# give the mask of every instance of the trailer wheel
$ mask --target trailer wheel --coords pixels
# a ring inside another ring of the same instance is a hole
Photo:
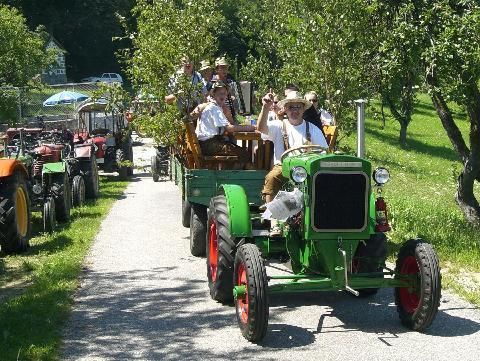
[[[98,198],[99,192],[99,182],[98,167],[96,162],[96,158],[94,154],[92,154],[89,160],[83,161],[80,162],[80,166],[82,171],[84,175],[85,186],[85,190],[86,198],[93,199]]]
[[[384,233],[377,233],[370,236],[370,238],[365,243],[361,242],[357,248],[355,255],[352,260],[352,273],[367,273],[382,272],[387,254],[387,239]],[[375,295],[379,289],[377,288],[365,288],[356,290],[359,292],[359,297],[363,298]]]
[[[190,227],[191,209],[191,203],[187,200],[182,200],[182,224],[185,228],[189,228]]]
[[[157,167],[157,159],[156,155],[155,155],[151,157],[151,171],[154,183],[159,181],[159,175]]]
[[[233,238],[230,234],[230,226],[226,200],[225,196],[221,195],[212,198],[210,204],[208,214],[206,252],[207,264],[207,276],[209,284],[210,294],[213,299],[223,303],[231,302],[233,298],[233,273],[235,252],[236,246],[240,240]]]
[[[404,243],[399,252],[396,264],[396,275],[412,275],[415,279],[414,287],[399,287],[395,288],[395,301],[401,322],[407,327],[413,330],[422,331],[428,327],[432,322],[438,310],[441,296],[441,276],[438,258],[431,245],[420,239],[411,239]]]
[[[55,200],[51,197],[47,197],[44,202],[43,207],[42,213],[43,227],[44,232],[46,232],[50,233],[54,231],[56,227],[55,204]]]
[[[31,214],[30,203],[26,186],[25,180],[23,175],[19,173],[15,173],[0,186],[0,245],[3,252],[9,254],[25,251],[28,247],[28,241],[30,237],[31,227]]]
[[[128,167],[124,164],[127,159],[125,152],[121,149],[117,149],[115,154],[116,156],[116,162],[118,170],[119,178],[119,179],[123,181],[127,180],[128,176]]]
[[[72,197],[71,192],[70,185],[67,173],[62,174],[58,174],[53,177],[52,191],[54,195],[55,209],[56,219],[60,222],[66,222],[70,219],[71,199]]]
[[[190,221],[190,250],[192,255],[197,256],[205,256],[206,244],[206,234],[207,212],[206,207],[203,205],[193,203],[191,204]]]
[[[243,336],[249,341],[256,342],[262,340],[267,331],[269,314],[268,295],[268,284],[265,265],[260,252],[257,246],[253,244],[244,244],[238,249],[235,258],[234,277],[235,287],[244,287],[244,292],[234,292],[237,320]]]
[[[72,204],[74,207],[78,207],[82,206],[85,202],[85,183],[83,178],[81,175],[77,175],[73,177],[72,186]]]

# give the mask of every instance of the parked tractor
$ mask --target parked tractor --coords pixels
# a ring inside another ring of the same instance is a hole
[[[289,149],[282,155],[282,174],[290,181],[271,203],[263,205],[260,196],[265,170],[238,171],[189,167],[180,151],[173,155],[173,178],[182,188],[184,210],[190,208],[190,242],[192,255],[206,254],[207,276],[211,298],[222,303],[234,302],[239,327],[244,337],[253,343],[262,340],[267,331],[269,315],[269,295],[274,294],[326,291],[344,291],[359,297],[373,296],[381,288],[394,288],[395,301],[401,322],[412,330],[423,331],[432,323],[438,310],[441,294],[441,280],[438,256],[430,244],[420,239],[410,239],[403,244],[398,254],[395,269],[386,266],[387,249],[385,232],[390,229],[386,203],[381,191],[391,176],[385,168],[372,169],[372,163],[364,158],[363,105],[359,102],[358,156],[331,153],[331,148],[309,145]],[[282,275],[267,275],[265,264],[266,259],[289,261],[291,266]],[[281,227],[280,235],[270,236],[271,219],[276,219]],[[187,141],[190,149],[195,149],[194,142]],[[205,201],[209,204],[207,213],[204,207]]]
[[[87,101],[81,104],[77,110],[79,115],[79,123],[74,135],[74,141],[76,145],[85,144],[93,146],[95,150],[95,158],[98,165],[102,170],[109,173],[114,171],[118,172],[120,179],[124,180],[133,174],[133,157],[131,132],[127,125],[128,123],[123,114],[117,114],[113,113],[106,115],[105,110],[107,105],[106,101],[99,100],[95,101]]]
[[[47,232],[52,232],[56,227],[57,222],[65,222],[70,219],[71,197],[71,191],[66,162],[62,160],[63,145],[49,144],[44,144],[41,139],[42,129],[38,128],[32,128],[28,129],[20,128],[11,128],[7,130],[8,141],[5,150],[5,156],[10,159],[18,159],[24,164],[27,171],[28,177],[27,188],[33,210],[42,211],[43,230]]]
[[[27,184],[29,177],[28,172],[22,159],[7,159],[5,157],[8,152],[5,145],[7,138],[3,138],[4,144],[1,149],[0,170],[0,245],[2,252],[7,254],[16,253],[24,251],[28,248],[31,231],[31,214],[29,194]],[[28,164],[28,159],[24,161]]]

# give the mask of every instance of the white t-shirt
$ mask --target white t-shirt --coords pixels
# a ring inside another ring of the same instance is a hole
[[[333,117],[330,113],[323,109],[320,109],[319,112],[320,118],[323,125],[332,125],[333,121]]]
[[[285,150],[282,131],[283,123],[279,121],[267,122],[268,133],[274,144],[274,164],[281,164],[281,156]],[[307,143],[306,128],[306,123],[304,119],[301,124],[296,126],[290,124],[289,120],[284,120],[286,127],[286,132],[288,135],[288,143],[291,148],[294,147],[303,145]],[[311,144],[323,146],[328,148],[328,146],[322,131],[314,125],[310,123],[309,126],[309,130],[311,137]]]
[[[197,137],[199,141],[204,141],[209,139],[217,135],[222,135],[224,131],[224,127],[230,124],[223,112],[221,108],[214,102],[209,102],[202,112],[201,116],[197,123],[196,132]]]
[[[277,117],[277,116],[273,111],[269,111],[268,113],[267,120],[267,124],[271,122],[277,122],[281,124],[281,122]],[[267,141],[273,141],[271,137],[269,135],[262,133],[261,132],[261,136],[262,140]]]

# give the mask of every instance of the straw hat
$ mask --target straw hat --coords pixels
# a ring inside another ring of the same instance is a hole
[[[214,82],[212,86],[212,91],[216,91],[214,90],[221,88],[226,88],[228,91],[228,85],[223,82],[224,81],[218,80]]]
[[[200,66],[199,71],[203,71],[209,69],[213,69],[211,65],[209,60],[203,60],[200,62]]]
[[[303,104],[305,110],[311,107],[313,105],[307,100],[305,100],[301,93],[297,91],[292,91],[287,94],[286,98],[280,101],[279,100],[278,106],[285,108],[287,104],[292,103],[299,103]]]
[[[215,60],[215,67],[220,66],[229,66],[229,65],[225,57],[220,57]]]

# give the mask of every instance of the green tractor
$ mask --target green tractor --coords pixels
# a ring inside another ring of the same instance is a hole
[[[382,189],[390,176],[385,168],[372,169],[372,164],[363,158],[363,151],[357,156],[333,154],[318,146],[309,145],[290,149],[283,154],[282,173],[289,181],[285,188],[283,200],[265,211],[260,205],[249,202],[248,190],[237,184],[221,184],[217,195],[210,200],[207,221],[206,263],[210,294],[213,299],[223,303],[234,301],[239,326],[244,337],[251,342],[259,342],[266,335],[269,316],[269,294],[322,291],[346,291],[358,297],[372,296],[381,288],[394,288],[396,306],[401,322],[410,329],[422,331],[431,324],[438,310],[441,294],[441,278],[438,258],[431,245],[420,239],[410,239],[403,244],[398,254],[395,268],[386,266],[387,251],[385,234],[389,229],[386,203],[382,195]],[[280,275],[267,275],[265,259],[289,260],[291,267]],[[282,214],[280,224],[282,231],[280,236],[270,237],[270,214]]]

